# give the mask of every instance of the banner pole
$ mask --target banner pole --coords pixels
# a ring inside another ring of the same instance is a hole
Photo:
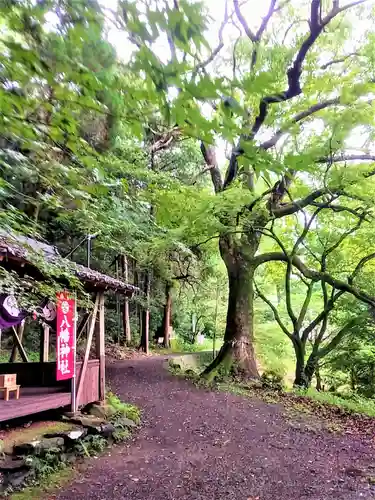
[[[76,340],[77,318],[77,295],[75,291],[74,298],[74,317],[73,340],[73,374],[71,386],[71,409],[72,413],[76,413],[77,409],[76,392]]]

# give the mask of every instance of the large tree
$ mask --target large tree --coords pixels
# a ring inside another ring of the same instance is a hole
[[[325,203],[327,194],[334,196],[334,203],[350,200],[363,184],[372,182],[374,158],[368,148],[369,141],[351,146],[348,141],[351,135],[362,131],[370,142],[373,132],[373,59],[371,55],[372,37],[355,39],[351,32],[353,15],[366,26],[366,8],[361,15],[363,0],[342,4],[338,1],[270,2],[264,17],[255,29],[250,19],[251,11],[235,0],[226,4],[224,18],[218,32],[218,44],[209,50],[203,33],[207,25],[199,4],[177,1],[160,7],[150,3],[146,9],[147,19],[139,12],[133,2],[121,2],[122,11],[119,15],[135,46],[134,69],[142,72],[148,69],[148,87],[159,91],[159,102],[170,125],[178,125],[181,133],[199,138],[206,166],[202,171],[210,173],[216,198],[215,216],[221,229],[206,233],[207,238],[218,236],[221,255],[226,266],[229,284],[229,297],[224,344],[215,361],[207,368],[206,373],[213,373],[222,362],[234,360],[246,376],[258,376],[253,346],[254,332],[254,275],[258,266],[272,260],[286,260],[283,252],[263,252],[268,240],[267,228],[276,221],[282,221],[316,203]],[[372,303],[372,299],[352,286],[316,269],[299,266],[302,273],[333,284],[337,290],[346,289]],[[228,165],[223,176],[215,145],[220,137],[229,145]],[[171,53],[167,56],[154,46],[164,37]],[[288,265],[295,266],[296,258]]]

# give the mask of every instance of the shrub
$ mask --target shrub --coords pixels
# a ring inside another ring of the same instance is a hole
[[[99,435],[88,435],[82,440],[78,442],[75,446],[75,448],[77,455],[90,457],[95,455],[101,452],[105,449],[107,445],[107,441],[103,436]]]
[[[126,417],[138,424],[139,424],[140,420],[140,416],[141,416],[139,408],[131,404],[122,402],[113,392],[108,392],[106,398],[107,405],[111,407],[114,411],[114,415],[111,419],[111,421],[113,417],[116,419],[120,417]]]
[[[272,390],[281,391],[284,389],[283,376],[281,373],[271,370],[267,370],[262,374],[261,379],[261,381],[263,388]]]

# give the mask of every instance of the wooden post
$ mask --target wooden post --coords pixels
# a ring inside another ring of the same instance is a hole
[[[99,401],[105,401],[105,318],[104,297],[104,293],[100,291],[99,298],[99,323],[96,329],[96,354],[99,361]]]
[[[20,325],[18,327],[18,337],[22,345],[23,336],[24,334],[25,325],[25,321],[22,321]],[[17,357],[17,345],[15,341],[14,343],[9,361],[10,362],[15,362]]]
[[[144,326],[145,346],[145,352],[148,356],[149,352],[149,320],[150,312],[148,307],[144,312],[144,322],[145,322]]]
[[[97,294],[92,315],[91,317],[91,321],[87,338],[85,352],[84,360],[81,369],[77,390],[76,406],[78,407],[83,388],[86,373],[89,357],[95,326],[99,302],[99,294]]]
[[[43,324],[42,328],[42,332],[40,348],[40,362],[48,362],[49,360],[49,346],[50,328],[47,324]]]
[[[147,270],[145,274],[144,283],[144,290],[146,297],[147,305],[146,303],[146,308],[142,310],[142,319],[141,340],[139,349],[144,351],[147,355],[149,352],[149,327],[150,305],[150,272]]]
[[[120,298],[118,293],[116,291],[116,313],[117,335],[117,342],[119,346],[121,343],[122,324],[121,317],[121,311]],[[116,277],[119,281],[119,273],[120,255],[118,255],[115,260],[116,273]]]
[[[130,319],[129,310],[129,301],[127,296],[125,295],[124,299],[123,320],[123,325],[125,336],[126,345],[130,345],[131,341]],[[121,264],[122,262],[122,268],[123,278],[127,284],[129,279],[128,272],[128,261],[126,255],[122,255]]]
[[[169,282],[168,284],[167,282],[165,292],[166,298],[166,302],[164,310],[164,347],[169,348],[170,346],[170,332],[171,320],[172,298],[172,293],[171,295],[172,286]]]

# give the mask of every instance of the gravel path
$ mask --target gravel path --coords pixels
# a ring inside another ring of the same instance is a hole
[[[323,431],[318,433],[293,424],[283,417],[280,407],[228,394],[197,389],[186,381],[173,377],[163,369],[163,358],[149,358],[143,360],[120,362],[108,367],[108,376],[112,387],[123,399],[139,405],[143,411],[143,427],[131,444],[113,448],[109,454],[91,461],[71,485],[52,498],[63,500],[82,499],[173,500],[355,500],[375,498],[375,491],[361,474],[361,469],[375,473],[375,457],[372,450],[357,438],[349,436],[339,437]]]

